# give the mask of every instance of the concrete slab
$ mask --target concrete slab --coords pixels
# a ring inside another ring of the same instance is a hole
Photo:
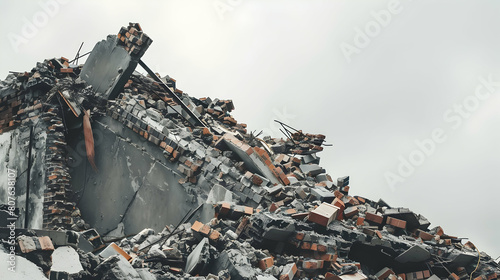
[[[55,249],[52,255],[52,264],[51,271],[67,272],[71,274],[76,273],[83,270],[83,268],[80,262],[78,253],[72,247],[66,246],[62,246]]]
[[[428,260],[431,256],[430,252],[423,247],[419,245],[415,245],[410,248],[395,258],[395,260],[401,263],[414,262],[422,262]]]

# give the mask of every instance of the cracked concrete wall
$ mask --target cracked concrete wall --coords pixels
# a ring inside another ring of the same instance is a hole
[[[114,35],[109,35],[106,40],[103,40],[97,43],[82,69],[81,77],[91,85],[93,86],[95,90],[108,98],[115,98],[137,66],[138,60],[133,58],[123,47],[117,46],[118,38]]]
[[[135,133],[119,122],[107,116],[95,118],[92,125],[95,141],[95,159],[99,172],[94,172],[85,157],[85,149],[83,143],[83,132],[79,130],[72,131],[68,137],[68,143],[70,147],[70,172],[78,206],[84,219],[95,227],[100,233],[104,234],[116,228],[119,223],[123,221],[125,234],[134,234],[147,227],[160,230],[169,224],[177,224],[188,211],[198,206],[198,199],[187,191],[179,184],[178,180],[183,177],[176,173],[177,164],[169,162],[158,147]]]
[[[15,187],[16,207],[19,208],[19,216],[16,222],[16,227],[23,227],[37,229],[41,229],[43,225],[43,207],[44,193],[46,188],[45,181],[45,149],[47,136],[45,131],[46,127],[43,123],[38,122],[34,126],[33,134],[32,153],[32,166],[30,174],[30,197],[28,205],[28,224],[25,226],[26,208],[26,201],[28,162],[30,130],[29,126],[22,126],[11,131],[0,134],[0,204],[7,204],[9,199],[8,190],[8,169],[16,170],[16,182]]]

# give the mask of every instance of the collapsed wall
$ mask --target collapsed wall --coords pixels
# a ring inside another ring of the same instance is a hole
[[[141,58],[152,41],[137,24],[132,24],[98,43],[84,65],[74,65],[66,58],[49,59],[40,63],[30,72],[10,74],[0,87],[0,139],[1,175],[7,178],[11,169],[16,169],[15,193],[16,207],[9,207],[9,182],[0,182],[2,225],[0,235],[5,241],[10,234],[8,218],[16,218],[17,254],[37,265],[52,279],[172,279],[193,277],[207,279],[297,279],[301,278],[354,279],[496,279],[500,276],[499,264],[461,238],[447,234],[441,227],[432,227],[426,218],[403,207],[392,207],[386,203],[351,194],[348,175],[334,180],[319,164],[317,153],[323,150],[325,135],[308,134],[281,123],[286,139],[259,137],[248,132],[245,124],[237,122],[231,115],[234,106],[231,100],[192,97],[176,87],[176,80],[168,76],[162,78],[150,70]],[[76,271],[67,271],[50,262],[52,253],[67,246],[73,250],[73,257],[82,266]],[[146,76],[134,71],[139,64],[150,74]]]

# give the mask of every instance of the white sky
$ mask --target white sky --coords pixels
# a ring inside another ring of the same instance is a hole
[[[236,109],[234,113],[237,120],[248,124],[250,130],[262,130],[280,136],[272,120],[279,119],[306,132],[326,134],[327,142],[335,144],[320,154],[323,165],[333,177],[351,175],[351,193],[376,200],[381,197],[392,206],[404,206],[427,217],[434,226],[441,225],[448,234],[466,237],[494,258],[500,256],[500,243],[497,239],[500,226],[496,201],[499,196],[500,166],[500,112],[500,86],[494,85],[490,97],[483,100],[473,99],[480,77],[500,82],[500,40],[498,36],[500,1],[490,1],[391,1],[243,0],[168,1],[71,1],[41,0],[37,1],[2,1],[0,23],[4,30],[0,55],[0,78],[4,78],[8,72],[30,70],[36,62],[48,58],[62,56],[73,58],[81,42],[85,42],[82,52],[90,51],[96,42],[105,38],[107,34],[115,34],[130,21],[140,23],[145,31],[154,41],[143,59],[154,70],[177,79],[177,86],[196,98],[205,96],[233,99]],[[419,148],[414,141],[430,137],[436,127],[444,133],[446,141],[436,144],[434,151],[402,182],[391,188],[384,176],[388,171],[398,175],[399,155],[406,159]],[[369,31],[368,42],[358,38],[358,48],[354,50],[357,30]],[[454,110],[454,104],[461,104],[468,101],[463,118]],[[350,45],[353,53],[347,58],[340,47]],[[489,93],[482,87],[478,93]]]

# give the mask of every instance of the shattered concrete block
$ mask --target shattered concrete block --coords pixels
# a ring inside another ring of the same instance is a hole
[[[276,185],[268,187],[264,187],[264,188],[266,191],[268,195],[274,195],[278,193],[283,190],[283,185],[279,184]]]
[[[320,167],[319,165],[315,164],[301,164],[299,167],[302,172],[308,176],[314,177],[320,174],[320,173],[324,173],[325,170]]]
[[[254,279],[258,273],[252,266],[250,262],[245,253],[238,249],[229,249],[223,251],[220,255],[215,261],[215,263],[212,269],[215,271],[228,270],[231,279],[244,280],[249,280]]]
[[[418,229],[417,232],[417,236],[421,238],[421,239],[425,241],[429,241],[433,239],[434,239],[435,236],[426,232],[422,230]]]
[[[430,252],[426,249],[420,245],[415,245],[413,246],[396,257],[395,260],[401,263],[414,262],[422,262],[428,260],[431,256]]]
[[[343,220],[344,218],[345,204],[342,200],[336,197],[331,204],[335,206],[339,207],[339,211],[336,219],[339,220]]]
[[[124,279],[141,280],[141,278],[137,271],[133,268],[131,264],[127,261],[120,255],[111,256],[98,265],[95,270],[100,279],[120,280]]]
[[[188,273],[198,272],[202,270],[204,266],[208,264],[210,260],[209,245],[210,247],[208,238],[203,238],[188,256],[184,270]]]
[[[316,198],[322,202],[326,202],[330,203],[336,198],[334,194],[323,187],[313,187],[315,188],[311,188],[311,194],[316,197]]]
[[[57,279],[69,279],[67,276],[63,278],[64,273],[69,274],[79,273],[79,272],[84,270],[80,262],[79,256],[75,249],[69,246],[61,246],[54,250],[52,255],[51,278],[52,276],[52,272],[60,272]]]
[[[46,236],[42,237],[28,236],[22,235],[17,237],[17,242],[22,253],[24,257],[35,264],[42,269],[47,276],[52,265],[52,258],[51,256],[54,250],[54,247],[49,237]]]

